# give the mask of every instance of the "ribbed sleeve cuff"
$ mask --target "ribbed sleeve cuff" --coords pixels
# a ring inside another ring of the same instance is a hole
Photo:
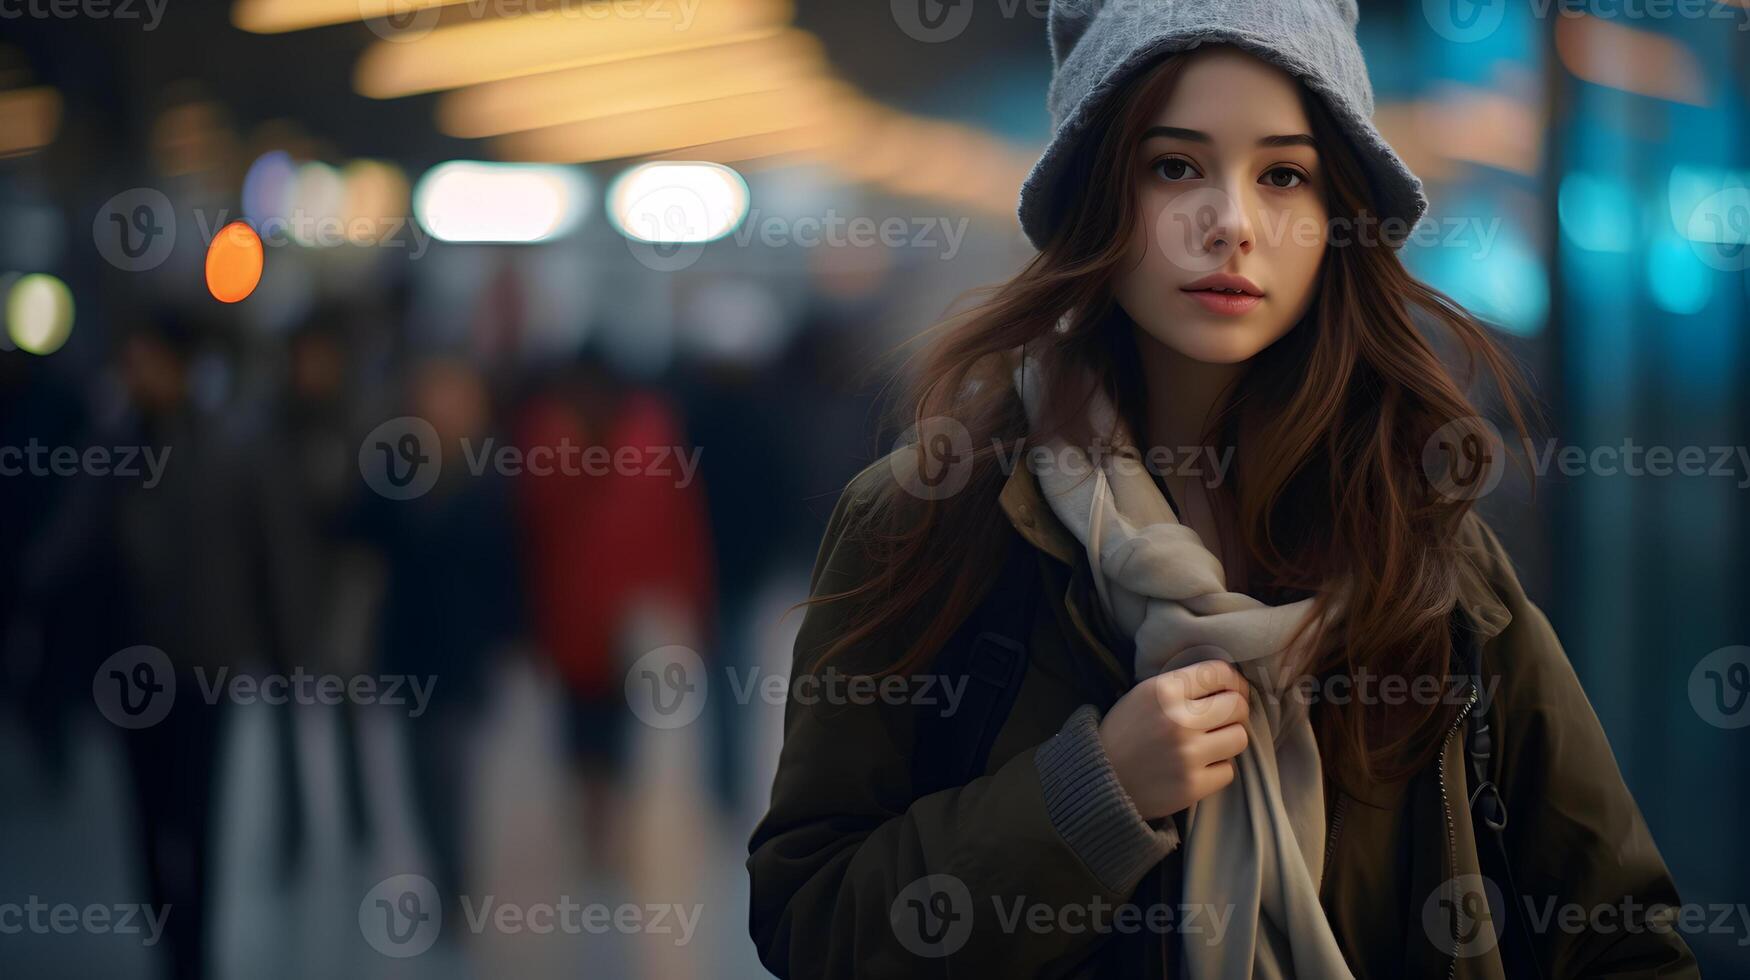
[[[1179,845],[1178,832],[1171,820],[1162,821],[1165,829],[1158,830],[1142,817],[1122,787],[1099,741],[1097,708],[1084,704],[1071,715],[1060,732],[1035,750],[1035,763],[1042,785],[1047,812],[1058,833],[1105,887],[1127,895],[1148,870]]]

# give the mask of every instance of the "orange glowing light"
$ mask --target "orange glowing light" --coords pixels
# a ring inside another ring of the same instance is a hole
[[[235,221],[223,227],[210,244],[206,257],[205,272],[207,287],[214,297],[225,304],[238,302],[251,295],[261,279],[264,263],[264,249],[261,239],[251,226],[243,221]]]

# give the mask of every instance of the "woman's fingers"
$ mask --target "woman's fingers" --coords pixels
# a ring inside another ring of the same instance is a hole
[[[1170,678],[1179,686],[1182,697],[1188,700],[1200,699],[1223,690],[1242,692],[1248,691],[1248,685],[1241,673],[1230,663],[1220,660],[1209,660],[1168,671],[1164,676]]]
[[[1203,768],[1194,776],[1196,797],[1201,800],[1232,784],[1236,777],[1236,766],[1231,760],[1222,760]]]
[[[1230,760],[1245,750],[1249,743],[1249,738],[1245,725],[1236,723],[1209,731],[1199,736],[1194,744],[1194,754],[1207,765],[1213,765],[1223,761]]]
[[[1206,697],[1182,703],[1176,720],[1186,728],[1196,731],[1208,731],[1247,721],[1249,716],[1249,695],[1240,691],[1224,690]]]

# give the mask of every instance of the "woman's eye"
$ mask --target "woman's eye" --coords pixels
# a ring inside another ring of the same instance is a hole
[[[1270,186],[1280,189],[1291,189],[1299,185],[1305,180],[1304,176],[1294,169],[1285,167],[1279,167],[1268,172],[1265,176],[1265,180]]]
[[[1165,180],[1174,181],[1184,179],[1187,174],[1196,174],[1195,170],[1186,160],[1175,158],[1167,158],[1156,162],[1153,166],[1154,172]]]

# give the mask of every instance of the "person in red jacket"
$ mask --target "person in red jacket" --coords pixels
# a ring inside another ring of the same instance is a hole
[[[567,682],[569,744],[582,780],[591,863],[608,854],[619,810],[618,786],[625,743],[627,706],[623,680],[627,663],[645,651],[627,648],[633,615],[657,606],[687,619],[678,632],[704,638],[713,605],[710,538],[694,452],[683,444],[680,420],[666,398],[657,392],[624,386],[602,369],[585,365],[526,401],[515,434],[525,460],[517,491],[534,638]]]

